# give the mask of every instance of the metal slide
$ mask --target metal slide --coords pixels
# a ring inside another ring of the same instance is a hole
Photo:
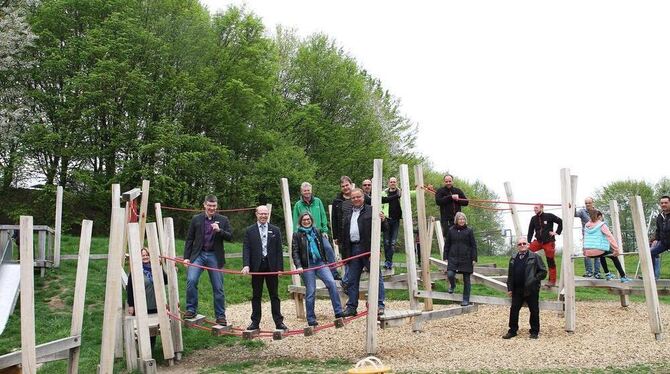
[[[6,241],[4,248],[0,248],[0,335],[4,331],[9,317],[13,312],[18,298],[20,279],[20,264],[8,262],[11,260],[12,239]]]

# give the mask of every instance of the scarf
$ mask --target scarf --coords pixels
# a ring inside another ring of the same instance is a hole
[[[151,264],[149,263],[144,263],[142,264],[144,276],[152,283],[153,283],[152,273],[151,268]]]
[[[316,231],[313,226],[307,228],[302,226],[297,230],[300,232],[305,233],[308,240],[309,246],[309,252],[311,256],[314,260],[321,260],[321,256],[318,250],[317,241],[316,243],[317,237]]]

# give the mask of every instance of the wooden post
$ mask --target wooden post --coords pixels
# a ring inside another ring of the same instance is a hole
[[[123,338],[126,362],[126,369],[131,372],[138,370],[137,363],[138,365],[137,347],[135,337],[135,317],[133,316],[125,315],[123,323],[123,332],[124,338]]]
[[[106,287],[102,337],[100,363],[98,367],[98,373],[103,374],[112,374],[113,370],[116,336],[117,332],[116,323],[121,313],[121,279],[124,231],[125,221],[125,213],[123,208],[117,207],[112,207],[108,260],[106,279]]]
[[[137,324],[137,334],[139,357],[138,366],[142,369],[146,363],[152,360],[152,354],[150,344],[150,336],[148,324],[148,317],[147,308],[141,252],[140,228],[138,223],[128,223],[128,243],[130,259],[130,266],[132,277],[134,301],[134,308]]]
[[[408,167],[406,164],[401,164],[399,173],[402,193],[401,198],[401,208],[402,212],[404,241],[406,257],[407,279],[410,307],[413,310],[419,310],[419,299],[415,296],[418,291],[418,285],[416,264],[413,227],[412,208],[411,204],[409,176]],[[423,325],[416,317],[413,321],[413,331],[421,331]]]
[[[637,246],[642,270],[645,295],[651,330],[654,335],[656,340],[663,340],[663,333],[656,282],[654,276],[653,266],[648,239],[648,232],[645,220],[641,196],[635,196],[631,201],[631,206]]]
[[[373,166],[372,193],[372,220],[370,258],[370,268],[367,299],[368,307],[366,338],[366,350],[368,354],[376,354],[378,350],[377,331],[377,319],[379,292],[379,283],[380,271],[379,267],[380,253],[381,229],[381,217],[380,219],[381,207],[382,177],[382,159],[375,159]]]
[[[111,207],[121,207],[121,193],[120,184],[112,184],[112,186]]]
[[[34,259],[33,246],[33,216],[20,216],[20,272],[21,276],[20,285],[20,302],[21,324],[21,342],[22,372],[28,374],[36,374],[35,320],[34,305],[34,272],[33,263]]]
[[[569,169],[564,167],[561,171],[561,187],[563,226],[565,228],[562,233],[563,237],[562,274],[564,284],[565,296],[565,331],[574,333],[576,326],[575,291],[574,272],[571,255],[573,250],[573,236],[574,204],[572,190],[572,182]]]
[[[40,277],[44,277],[47,264],[46,263],[47,259],[46,254],[46,248],[47,242],[46,238],[47,232],[46,230],[39,230],[38,233],[38,266],[40,270]]]
[[[156,222],[157,231],[159,242],[159,251],[160,255],[164,255],[167,253],[166,249],[167,245],[167,241],[165,235],[164,220],[163,222],[161,203],[155,203],[154,208],[155,208]]]
[[[572,207],[573,220],[574,222],[574,213],[576,208],[574,206],[576,199],[578,178],[575,174],[570,176],[571,184],[571,193],[573,208]],[[564,274],[563,269],[559,275],[557,287],[557,296],[559,300],[565,292],[563,292],[564,286]],[[570,257],[571,259],[570,266],[572,270],[573,281],[574,283],[574,261],[572,260],[572,256],[574,253],[574,245],[570,250]],[[573,233],[573,246],[574,244],[574,231]]]
[[[444,247],[445,245],[444,240],[443,231],[440,220],[436,220],[435,223],[435,231],[439,248],[440,255],[440,259],[444,259]]]
[[[282,196],[282,200],[284,212],[285,226],[285,236],[287,241],[288,253],[291,254],[293,228],[291,204],[287,178],[281,178]],[[297,293],[293,293],[293,297],[296,309],[297,318],[302,319],[306,318],[304,303],[302,296]],[[301,286],[301,280],[299,274],[293,274],[291,278],[293,286]],[[292,260],[288,260],[292,271],[296,269],[296,267]]]
[[[174,348],[170,323],[166,309],[167,302],[163,280],[163,271],[160,264],[159,241],[157,233],[156,223],[149,223],[147,227],[148,243],[148,247],[150,255],[151,269],[154,281],[154,290],[161,336],[161,342],[163,350],[163,357],[171,364],[173,363],[174,353]]]
[[[82,335],[82,332],[86,291],[86,287],[92,231],[93,221],[89,220],[83,220],[80,238],[76,277],[73,306],[72,311],[71,331],[70,336]],[[68,370],[68,374],[74,374],[78,373],[78,366],[80,354],[80,346],[69,349]]]
[[[415,172],[415,183],[420,187],[416,189],[417,212],[418,218],[419,237],[421,253],[421,266],[423,287],[427,291],[432,291],[432,287],[430,273],[430,263],[429,259],[430,255],[430,245],[427,236],[427,230],[425,206],[425,194],[422,165],[416,165],[414,170]],[[433,310],[433,306],[432,299],[426,298],[424,301],[424,311],[429,311]]]
[[[622,235],[620,223],[619,208],[617,200],[611,200],[609,204],[612,223],[612,228],[613,234],[618,245],[620,249],[621,253],[618,258],[622,266],[625,270],[625,265],[623,253],[623,248]],[[626,307],[630,305],[630,299],[628,294],[620,295],[621,306]]]
[[[268,210],[268,223],[270,222],[272,211],[272,205],[271,203],[267,203],[266,206]]]
[[[55,231],[53,259],[53,266],[57,268],[60,266],[61,238],[62,224],[62,215],[63,193],[63,187],[58,185],[57,190],[56,200],[55,223]]]
[[[175,262],[171,261],[166,261],[166,272],[168,276],[168,285],[169,307],[171,312],[179,316],[179,294],[178,279]],[[171,320],[175,355],[176,360],[180,360],[183,350],[182,327],[180,322],[175,320]],[[168,217],[164,219],[165,228],[165,232],[167,243],[167,256],[172,257],[176,256],[173,218]]]
[[[523,236],[519,218],[518,211],[516,205],[511,203],[515,201],[514,198],[510,182],[504,182],[505,189],[507,198],[510,203],[509,206],[511,210],[511,215],[516,237],[516,241]]]
[[[435,229],[435,217],[431,216],[429,220],[427,238],[428,236],[428,241],[430,248],[429,252],[432,256],[432,247],[433,237]]]
[[[140,248],[144,247],[145,234],[146,230],[147,214],[149,198],[150,181],[146,180],[143,180],[142,185],[141,203],[140,207],[139,218],[139,228]]]

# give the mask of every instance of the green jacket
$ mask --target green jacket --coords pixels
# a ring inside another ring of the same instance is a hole
[[[307,211],[311,214],[314,221],[313,224],[320,232],[325,234],[329,233],[328,224],[328,220],[324,206],[322,202],[319,198],[313,196],[309,205],[301,198],[294,204],[293,211],[293,232],[297,232],[300,223],[298,219],[301,214]]]

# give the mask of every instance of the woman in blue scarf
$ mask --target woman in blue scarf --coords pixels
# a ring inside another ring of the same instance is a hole
[[[145,290],[147,309],[148,314],[153,314],[157,313],[157,309],[154,286],[154,281],[151,269],[150,256],[147,248],[143,248],[141,251]],[[126,290],[127,291],[128,315],[135,315],[132,277],[130,273],[128,276],[128,282]],[[156,339],[155,335],[150,337],[152,350],[155,345]],[[165,285],[167,282],[167,275],[163,271],[163,279]]]
[[[309,212],[304,212],[299,216],[297,224],[299,225],[298,231],[293,234],[292,241],[292,256],[295,266],[299,271],[324,265],[326,259],[323,242],[323,237],[319,231],[313,225],[313,218]],[[342,308],[340,299],[335,281],[329,267],[323,267],[316,270],[306,270],[302,274],[306,289],[305,299],[306,301],[307,321],[309,326],[317,326],[318,324],[314,310],[316,291],[316,277],[322,280],[328,290],[336,319],[342,317]]]

